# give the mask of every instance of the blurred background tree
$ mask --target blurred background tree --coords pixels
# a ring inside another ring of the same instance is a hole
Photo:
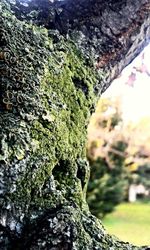
[[[87,153],[91,169],[91,174],[87,194],[87,199],[91,212],[98,217],[101,218],[114,210],[115,206],[124,201],[130,199],[130,185],[137,185],[140,190],[141,186],[138,185],[144,185],[144,188],[150,189],[150,182],[148,177],[148,173],[150,176],[150,161],[149,138],[147,134],[149,127],[149,119],[141,119],[136,125],[131,123],[125,124],[122,118],[121,106],[121,102],[119,98],[110,99],[108,98],[101,98],[98,104],[96,112],[93,115],[88,130],[88,138]],[[134,186],[135,191],[136,193],[136,186]]]
[[[91,168],[91,175],[88,187],[87,195],[87,199],[91,212],[98,217],[101,218],[106,214],[113,211],[114,207],[125,199],[127,193],[128,181],[128,172],[124,166],[125,162],[127,143],[123,135],[120,133],[122,125],[121,114],[119,108],[118,101],[113,103],[110,107],[110,99],[101,99],[96,112],[93,116],[93,118],[89,127],[89,131],[88,156]]]

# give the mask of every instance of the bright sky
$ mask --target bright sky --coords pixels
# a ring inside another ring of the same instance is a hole
[[[135,122],[139,121],[139,119],[143,117],[148,116],[150,117],[150,76],[149,76],[145,73],[139,73],[133,69],[134,66],[138,67],[141,63],[141,56],[143,53],[143,51],[132,63],[123,70],[122,75],[121,77],[113,81],[111,85],[103,95],[105,97],[114,97],[119,96],[121,97],[122,105],[123,118],[127,121],[131,121]],[[144,62],[150,74],[150,45],[144,49]],[[134,83],[134,87],[130,86],[126,83],[130,74],[131,74],[131,71],[136,73],[136,79]]]

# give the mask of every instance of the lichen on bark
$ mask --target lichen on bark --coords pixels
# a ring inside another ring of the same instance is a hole
[[[90,214],[85,198],[87,184],[89,176],[89,168],[86,158],[85,144],[86,140],[86,129],[90,115],[94,109],[98,97],[97,92],[97,86],[100,86],[103,76],[94,66],[92,61],[83,55],[71,38],[63,37],[58,31],[49,31],[30,22],[18,20],[10,8],[9,1],[2,0],[0,4],[0,69],[1,73],[0,104],[0,167],[1,171],[0,180],[0,206],[1,210],[0,221],[0,249],[78,249],[116,249],[139,249],[127,243],[120,242],[107,234],[99,220]]]

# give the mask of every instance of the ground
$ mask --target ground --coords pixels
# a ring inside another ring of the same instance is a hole
[[[136,203],[132,204],[128,203],[124,203],[124,204],[119,205],[113,213],[106,216],[103,222],[106,228],[109,232],[109,233],[113,234],[118,237],[122,240],[131,242],[133,244],[139,245],[139,246],[143,245],[147,245],[150,244],[150,215],[149,217],[150,211],[150,203]]]

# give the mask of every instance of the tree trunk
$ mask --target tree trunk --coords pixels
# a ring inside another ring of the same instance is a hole
[[[145,247],[134,247],[128,243],[124,243],[108,235],[98,219],[90,214],[86,201],[86,191],[89,175],[89,166],[86,160],[86,130],[90,116],[93,111],[100,93],[108,87],[112,79],[117,76],[126,65],[130,63],[147,43],[150,36],[150,0],[132,1],[128,0],[116,1],[86,0],[62,1],[51,2],[47,0],[16,1],[12,0],[1,0],[0,5],[0,85],[0,164],[0,205],[1,209],[0,222],[0,249],[42,249],[63,250],[126,249],[149,249]]]

